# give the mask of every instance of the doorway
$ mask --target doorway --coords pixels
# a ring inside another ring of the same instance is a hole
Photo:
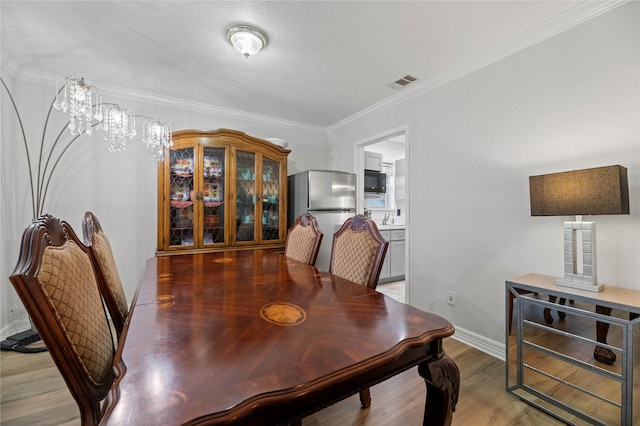
[[[409,175],[408,160],[409,143],[408,132],[406,128],[402,128],[389,131],[363,140],[356,144],[355,167],[358,182],[357,189],[357,212],[362,213],[367,212],[376,223],[384,237],[387,233],[392,236],[383,267],[379,284],[379,291],[384,292],[385,286],[393,285],[395,292],[401,287],[406,303],[410,302],[409,267],[408,256],[410,219],[409,214]],[[379,171],[387,176],[386,185],[387,189],[384,194],[368,193],[364,191],[364,179],[366,158],[382,156],[382,167]],[[385,265],[389,273],[388,277],[384,278]],[[397,235],[404,235],[402,240],[396,238]]]

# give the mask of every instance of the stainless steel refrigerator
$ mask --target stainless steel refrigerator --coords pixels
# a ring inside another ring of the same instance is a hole
[[[293,224],[297,217],[307,212],[311,213],[316,218],[319,228],[324,235],[316,263],[316,267],[320,270],[328,270],[330,258],[333,235],[348,218],[355,215],[356,201],[356,174],[338,171],[318,170],[309,170],[288,176],[288,221],[289,227]]]

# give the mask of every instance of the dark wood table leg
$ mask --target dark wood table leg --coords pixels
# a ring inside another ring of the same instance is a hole
[[[545,308],[543,314],[546,323],[548,324],[552,324],[554,320],[553,319],[550,308]],[[566,317],[566,313],[562,311],[558,310],[558,315],[560,319],[564,319]],[[558,296],[554,296],[550,295],[549,298],[549,302],[554,303],[556,302]],[[560,304],[563,305],[566,303],[566,298],[560,298],[559,301]]]
[[[616,354],[610,349],[600,346],[596,346],[594,353],[594,358],[598,361],[610,365],[616,361]],[[596,326],[596,340],[600,343],[607,343],[607,336],[610,325],[609,323],[597,321]],[[596,313],[611,316],[612,308],[596,305]]]
[[[566,312],[562,311],[559,310],[558,313],[559,318],[561,319],[565,319],[566,317]],[[559,300],[559,304],[561,305],[565,305],[566,301],[566,298],[560,298]]]
[[[548,324],[552,324],[554,320],[553,319],[550,308],[544,308],[544,310],[543,315],[546,323]],[[549,302],[554,303],[556,302],[557,298],[557,296],[549,295]]]
[[[359,396],[362,408],[366,408],[370,407],[371,403],[370,388],[365,388],[367,389],[364,389],[359,392]]]
[[[453,414],[458,400],[460,384],[460,377],[459,370],[454,361],[445,354],[442,348],[442,342],[440,339],[431,343],[431,348],[432,358],[420,364],[418,370],[420,375],[424,378],[427,388],[427,392],[423,425],[446,426],[451,425]]]

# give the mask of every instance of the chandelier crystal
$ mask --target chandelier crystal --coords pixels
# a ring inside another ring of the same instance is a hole
[[[64,112],[69,111],[69,122],[68,126],[72,135],[78,135],[83,133],[92,134],[92,128],[91,123],[94,118],[98,119],[98,111],[101,109],[102,103],[100,91],[94,86],[86,84],[84,78],[78,79],[70,77],[65,77],[64,82],[57,80],[57,92],[53,107]]]
[[[97,130],[104,132],[104,138],[109,144],[108,151],[122,151],[126,149],[127,140],[133,139],[137,133],[135,129],[135,114],[131,109],[127,109],[115,104],[105,104],[97,114],[102,120],[98,125]]]
[[[64,77],[57,81],[57,91],[52,105],[55,109],[70,113],[68,126],[71,134],[75,136],[71,143],[84,133],[91,136],[94,125],[98,131],[102,132],[108,144],[108,151],[126,151],[127,142],[132,139],[138,134],[136,130],[136,115],[132,110],[113,103],[102,103],[102,93],[97,87],[87,84],[83,78]],[[142,141],[151,152],[151,159],[163,160],[165,149],[173,146],[171,125],[156,118],[143,115],[141,116],[150,119],[144,123]]]
[[[173,145],[171,124],[162,122],[157,119],[145,121],[143,128],[143,133],[142,142],[146,144],[147,148],[151,151],[151,159],[163,160],[164,156],[165,148],[169,148]]]

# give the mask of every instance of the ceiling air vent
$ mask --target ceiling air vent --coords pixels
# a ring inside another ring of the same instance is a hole
[[[388,86],[392,88],[397,90],[402,89],[405,87],[418,80],[419,79],[415,77],[410,75],[407,75],[403,77],[394,82],[389,84]]]

